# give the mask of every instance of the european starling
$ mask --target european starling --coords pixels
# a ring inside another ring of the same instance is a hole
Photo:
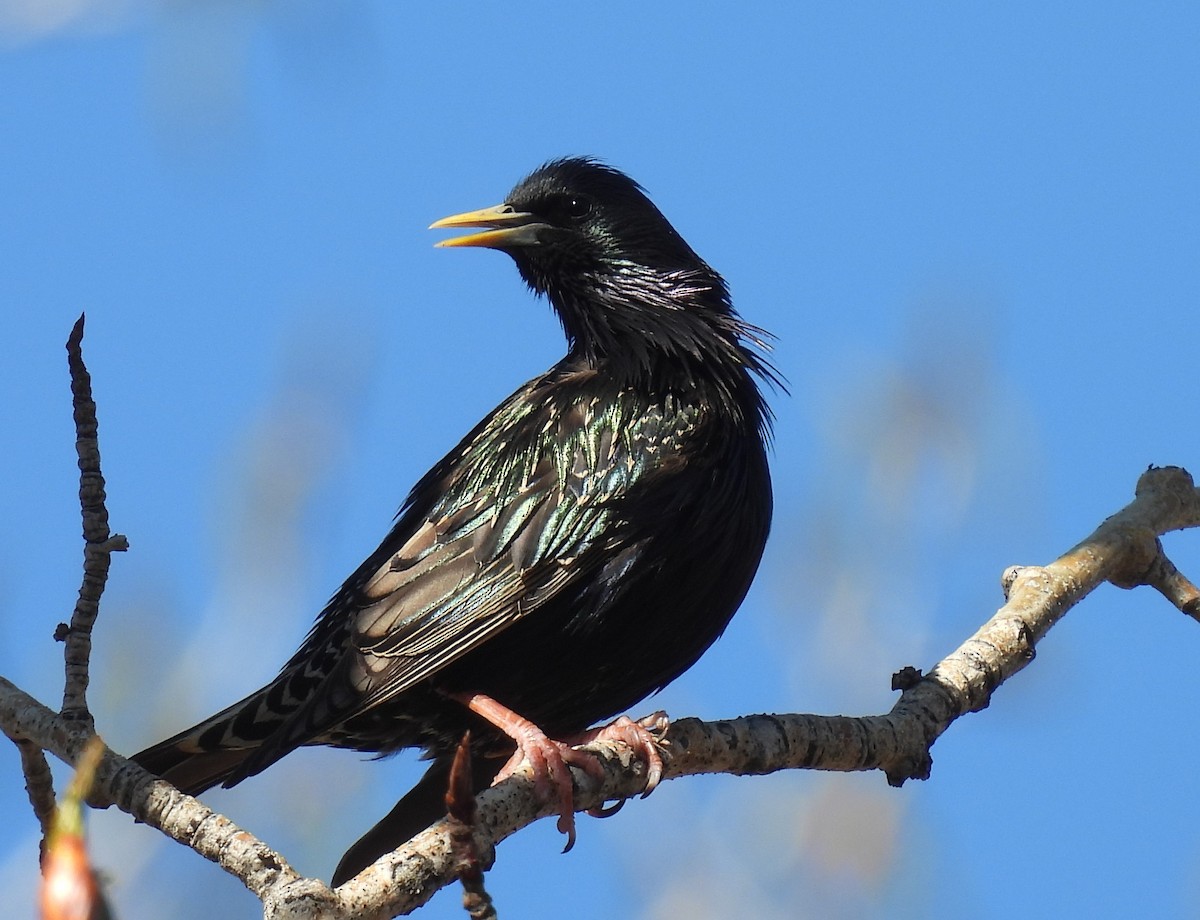
[[[776,379],[761,354],[763,333],[737,317],[722,278],[693,251],[631,178],[591,158],[551,160],[519,183],[502,205],[445,218],[433,228],[484,228],[438,245],[495,248],[511,256],[528,287],[548,298],[566,331],[567,355],[503,401],[415,485],[385,540],[332,597],[299,650],[270,684],[203,722],[135,756],[141,765],[191,794],[253,776],[301,745],[322,744],[382,754],[416,746],[434,763],[420,784],[344,858],[333,879],[343,881],[441,816],[449,761],[460,738],[470,728],[480,789],[530,755],[542,795],[558,797],[561,830],[573,832],[570,775],[563,762],[595,770],[595,761],[571,748],[590,725],[625,710],[687,670],[722,632],[750,587],[768,534],[773,502],[765,447],[771,418],[755,379]],[[609,729],[646,757],[651,789],[660,768],[646,724],[621,719]]]

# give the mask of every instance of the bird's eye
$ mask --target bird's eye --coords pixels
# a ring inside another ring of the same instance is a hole
[[[568,216],[574,219],[581,219],[589,215],[592,209],[592,202],[588,197],[570,197],[566,202],[566,209]]]

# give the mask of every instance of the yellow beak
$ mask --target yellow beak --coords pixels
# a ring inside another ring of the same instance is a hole
[[[537,231],[546,225],[538,220],[532,213],[518,211],[506,204],[449,216],[436,221],[430,225],[430,229],[457,228],[488,228],[480,232],[444,240],[434,245],[438,247],[480,247],[500,249],[532,245],[538,242]]]

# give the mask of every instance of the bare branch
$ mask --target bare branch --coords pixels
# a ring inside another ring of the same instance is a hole
[[[1200,593],[1166,558],[1158,538],[1171,530],[1200,526],[1200,495],[1186,470],[1171,467],[1148,470],[1138,481],[1135,499],[1063,556],[1043,567],[1011,567],[1003,577],[1006,602],[974,635],[925,674],[904,667],[893,680],[903,694],[888,714],[873,716],[760,715],[709,723],[684,718],[670,726],[662,741],[665,780],[698,773],[764,774],[784,769],[881,770],[892,785],[930,776],[932,745],[960,715],[985,709],[996,689],[1033,660],[1037,643],[1068,610],[1105,581],[1127,588],[1149,584],[1194,618],[1200,619]],[[558,808],[537,803],[528,764],[475,799],[475,809],[456,795],[456,818],[439,822],[334,891],[316,879],[301,878],[278,853],[246,831],[106,748],[95,777],[95,800],[108,800],[234,874],[264,902],[264,915],[272,920],[389,918],[416,909],[445,884],[491,864],[497,842]],[[0,729],[17,741],[39,821],[52,797],[43,749],[74,765],[92,732],[86,697],[90,636],[113,551],[125,549],[124,539],[109,534],[90,386],[79,348],[84,324],[81,317],[68,344],[72,372],[85,539],[85,577],[67,639],[67,685],[62,714],[53,712],[0,677]],[[603,783],[576,771],[575,808],[585,811],[638,795],[646,784],[646,766],[624,743],[608,740],[588,745],[604,765]]]
[[[960,715],[985,708],[996,688],[1032,661],[1036,643],[1072,606],[1107,579],[1124,585],[1153,580],[1160,534],[1200,524],[1200,498],[1187,472],[1177,468],[1152,469],[1141,477],[1134,502],[1103,523],[1092,535],[1048,566],[1013,569],[1006,574],[1008,601],[981,629],[922,678],[909,670],[898,676],[905,692],[889,714],[878,716],[761,715],[710,724],[687,718],[673,724],[664,738],[665,778],[712,772],[759,774],[798,768],[849,771],[881,769],[893,784],[930,775],[930,746]],[[385,918],[415,909],[460,873],[462,852],[447,821],[438,823],[334,891],[314,879],[300,879],[282,858],[246,832],[111,752],[103,762],[97,783],[124,809],[223,866],[263,899],[268,918],[349,917]],[[496,843],[555,808],[537,804],[527,766],[479,797],[474,846],[482,864],[489,864]],[[73,762],[83,737],[54,714],[0,678],[0,725]],[[618,742],[599,742],[591,746],[605,764],[604,784],[577,773],[576,808],[585,810],[640,793],[645,781],[643,764]]]
[[[458,874],[464,888],[463,905],[471,920],[496,920],[497,916],[494,905],[484,886],[484,873],[490,865],[490,859],[485,863],[477,847],[472,830],[476,823],[477,813],[474,792],[472,786],[470,736],[469,730],[461,740],[455,754],[451,769],[448,788],[445,798],[452,842],[460,865]]]
[[[115,803],[119,808],[220,865],[244,883],[257,896],[264,899],[275,889],[302,880],[284,858],[245,830],[131,762],[106,747],[94,779],[93,803]],[[39,702],[0,676],[0,725],[11,734],[32,738],[46,750],[74,766],[91,738],[97,737]]]
[[[1048,566],[1010,569],[1006,574],[1007,603],[969,639],[920,679],[910,672],[900,682],[907,688],[888,715],[856,718],[803,715],[763,715],[709,724],[688,718],[673,723],[665,738],[665,778],[712,772],[759,774],[798,768],[847,771],[882,769],[892,785],[930,776],[932,743],[961,715],[986,708],[995,689],[1033,660],[1037,643],[1068,610],[1106,580],[1126,583],[1148,578],[1158,554],[1158,535],[1200,524],[1200,496],[1188,472],[1176,467],[1148,470],[1139,480],[1135,501],[1104,522],[1093,534]],[[454,877],[455,867],[444,821],[377,862],[338,890],[410,890],[416,894],[404,910],[412,910]],[[479,825],[477,845],[488,850],[511,833],[554,810],[537,804],[527,770],[478,796]],[[604,760],[606,779],[601,789],[577,771],[576,808],[583,810],[640,793],[644,768],[622,745],[590,745]]]
[[[92,631],[108,575],[112,552],[126,550],[128,546],[125,536],[110,536],[104,479],[101,472],[96,407],[92,396],[90,375],[83,360],[81,347],[85,318],[82,314],[70,334],[67,344],[71,383],[80,484],[79,494],[85,543],[83,579],[69,628],[55,632],[65,640],[65,682],[62,712],[65,718],[80,721],[92,729],[92,718],[86,702]]]
[[[1181,573],[1161,549],[1160,545],[1158,554],[1154,562],[1145,575],[1144,583],[1156,589],[1181,611],[1196,620],[1200,621],[1200,590],[1185,576]]]
[[[1200,495],[1187,471],[1178,467],[1149,468],[1138,480],[1134,501],[1102,523],[1091,535],[1048,566],[1013,568],[1004,573],[1007,603],[965,643],[935,666],[926,678],[905,691],[890,715],[911,718],[931,744],[961,715],[986,708],[995,689],[1034,659],[1036,644],[1067,611],[1106,580],[1125,587],[1143,583],[1161,552],[1158,537],[1168,532],[1200,525]],[[896,762],[886,767],[890,782],[899,783],[908,778],[927,778],[929,764]]]
[[[13,734],[8,735],[18,749],[28,797],[41,830],[42,837],[39,856],[44,855],[47,839],[52,823],[56,806],[53,778],[43,750],[29,739]]]

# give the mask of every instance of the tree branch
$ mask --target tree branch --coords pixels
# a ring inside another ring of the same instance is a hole
[[[81,314],[68,338],[67,346],[80,481],[79,495],[85,544],[83,579],[70,625],[59,624],[54,637],[64,641],[65,676],[62,718],[84,726],[86,736],[94,731],[92,718],[86,702],[92,631],[107,578],[112,551],[125,551],[128,542],[121,535],[110,536],[103,478],[100,469],[96,407],[92,397],[90,376],[83,361],[81,348],[85,319]],[[5,723],[2,728],[18,747],[28,795],[42,832],[43,853],[56,809],[52,775],[42,749],[33,737],[18,732]]]
[[[256,895],[264,899],[273,888],[300,879],[285,859],[237,825],[106,747],[95,774],[91,801],[104,807],[110,803],[219,865],[238,878]],[[13,735],[33,739],[39,747],[74,767],[93,735],[65,716],[53,711],[0,676],[0,726]]]
[[[53,778],[43,750],[27,738],[8,733],[7,727],[5,732],[15,744],[19,751],[27,794],[42,833],[42,847],[43,851],[51,827],[56,806]]]
[[[69,627],[60,626],[56,634],[65,640],[65,682],[62,712],[65,718],[81,721],[92,729],[92,718],[86,702],[92,631],[98,613],[100,599],[107,581],[112,552],[126,550],[129,544],[123,535],[110,535],[104,478],[101,472],[96,407],[92,395],[90,375],[83,360],[81,346],[86,316],[80,315],[67,341],[80,485],[79,494],[85,543],[83,579]]]
[[[1159,543],[1159,551],[1145,578],[1145,583],[1157,590],[1180,610],[1194,619],[1200,621],[1200,590],[1190,580],[1186,578],[1164,554]]]
[[[672,724],[665,738],[665,780],[700,773],[766,774],[784,769],[814,769],[843,771],[882,770],[892,785],[930,776],[932,743],[961,715],[985,709],[996,689],[1033,660],[1037,642],[1073,606],[1106,580],[1125,588],[1147,583],[1158,587],[1162,564],[1170,565],[1157,538],[1170,531],[1200,526],[1200,494],[1188,473],[1179,467],[1150,468],[1138,481],[1133,502],[1101,524],[1088,538],[1045,567],[1014,567],[1004,574],[1007,602],[976,633],[922,677],[911,671],[900,699],[888,715],[853,718],[804,715],[759,715],[715,723],[685,718]],[[445,821],[384,857],[341,888],[392,888],[415,891],[409,910],[424,902],[433,891],[453,879],[455,869],[447,854]],[[479,795],[478,849],[483,853],[520,828],[554,809],[537,805],[526,771]],[[588,746],[604,758],[606,779],[601,788],[577,771],[576,808],[583,810],[641,792],[643,766],[620,745]]]
[[[1200,620],[1200,592],[1165,556],[1159,537],[1173,530],[1200,526],[1200,494],[1186,470],[1170,467],[1149,469],[1138,481],[1134,501],[1101,524],[1090,536],[1046,567],[1011,567],[1002,579],[1006,602],[977,632],[924,675],[904,667],[892,680],[903,694],[889,713],[875,716],[757,715],[715,723],[686,718],[672,724],[663,739],[664,780],[701,773],[765,774],[785,769],[881,770],[892,785],[930,776],[932,746],[959,716],[986,708],[994,691],[1033,660],[1037,643],[1068,610],[1106,580],[1122,588],[1151,585],[1187,615]],[[537,803],[528,766],[477,797],[473,818],[465,802],[456,818],[439,822],[334,891],[316,879],[301,878],[282,856],[239,826],[106,748],[96,773],[94,800],[106,800],[220,865],[262,899],[265,917],[277,920],[315,920],[319,918],[385,918],[412,911],[467,868],[478,876],[494,862],[495,846],[506,837],[557,808]],[[42,749],[74,765],[92,732],[86,697],[90,635],[112,552],[126,548],[123,538],[109,535],[90,384],[79,350],[83,326],[81,317],[68,344],[72,372],[85,537],[85,577],[67,638],[67,684],[62,712],[57,714],[0,677],[0,728],[17,742],[39,821],[52,794]],[[576,771],[576,809],[587,810],[638,795],[645,785],[645,767],[624,744],[608,741],[588,745],[604,765],[603,783]]]
[[[1002,581],[1008,602],[964,644],[936,665],[926,678],[905,691],[890,714],[914,720],[930,746],[960,715],[986,708],[995,689],[1033,660],[1037,643],[1066,612],[1106,580],[1124,589],[1153,583],[1162,562],[1174,569],[1163,553],[1158,537],[1169,532],[1200,525],[1200,494],[1186,470],[1176,467],[1149,468],[1138,480],[1134,501],[1102,523],[1090,536],[1045,567],[1013,567],[1006,571]],[[927,778],[929,764],[895,763],[888,770],[889,781],[897,784],[908,778]]]

